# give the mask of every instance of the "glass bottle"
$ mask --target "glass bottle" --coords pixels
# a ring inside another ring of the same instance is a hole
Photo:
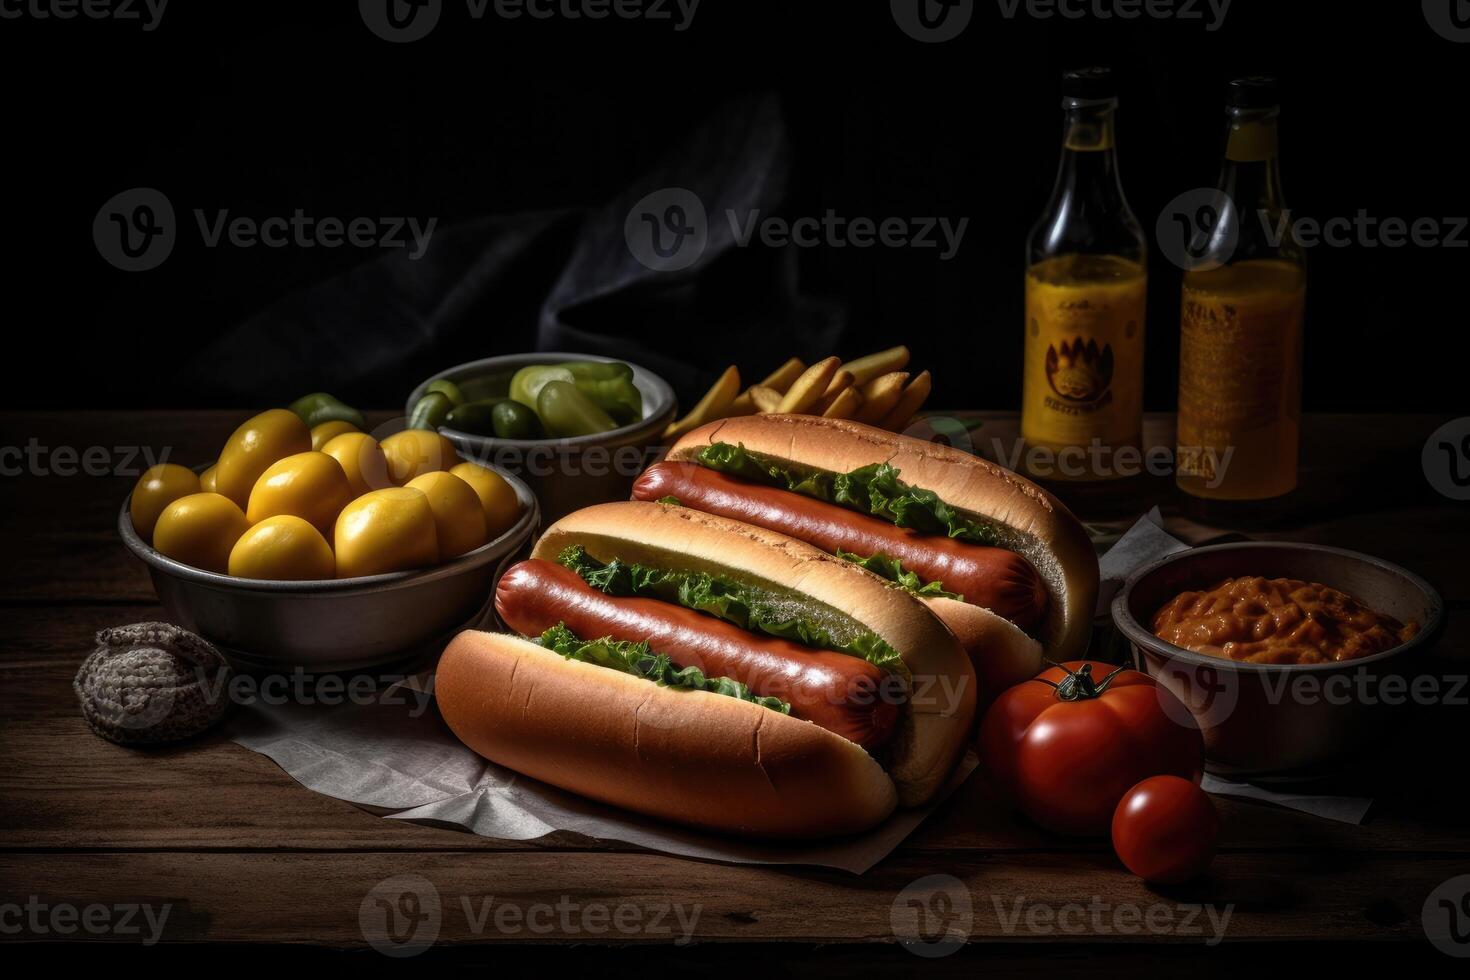
[[[1063,148],[1058,176],[1051,198],[1027,240],[1026,323],[1021,430],[1026,447],[1022,468],[1073,503],[1091,501],[1140,475],[1147,249],[1145,236],[1124,195],[1119,177],[1116,144],[1116,89],[1110,69],[1094,68],[1067,72],[1063,78]]]
[[[1279,97],[1274,79],[1255,77],[1235,80],[1228,87],[1226,149],[1218,186],[1218,218],[1191,250],[1201,263],[1185,272],[1182,293],[1177,482],[1188,514],[1208,521],[1238,523],[1271,516],[1297,483],[1304,309],[1306,279],[1303,249],[1293,235],[1282,191],[1278,146]]]

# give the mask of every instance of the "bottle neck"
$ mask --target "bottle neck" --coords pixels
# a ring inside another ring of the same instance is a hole
[[[1233,260],[1260,259],[1282,259],[1300,264],[1304,261],[1303,251],[1294,234],[1282,187],[1278,142],[1278,109],[1229,109],[1226,148],[1219,186],[1233,204],[1237,235],[1232,251]]]
[[[1238,208],[1263,209],[1276,213],[1285,207],[1279,162],[1278,123],[1279,110],[1272,108],[1261,110],[1230,110],[1227,131],[1226,149],[1219,188],[1229,194]]]
[[[1114,99],[1103,102],[1068,104],[1064,110],[1062,155],[1054,198],[1080,197],[1098,204],[1120,204],[1126,209],[1117,165],[1115,116],[1117,103]]]
[[[1028,239],[1029,263],[1070,254],[1117,256],[1139,264],[1146,262],[1145,236],[1126,201],[1119,178],[1115,140],[1115,100],[1066,103],[1061,164],[1052,197]]]

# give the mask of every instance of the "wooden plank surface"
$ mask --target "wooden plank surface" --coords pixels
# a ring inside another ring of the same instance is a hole
[[[1018,852],[936,858],[923,852],[897,855],[860,879],[840,873],[716,865],[648,854],[436,853],[415,852],[289,853],[230,852],[66,854],[0,853],[0,883],[29,882],[40,903],[150,904],[171,909],[161,934],[164,941],[238,941],[267,936],[282,942],[355,946],[365,941],[363,904],[376,894],[392,902],[407,891],[422,895],[421,912],[440,904],[438,940],[448,943],[475,940],[641,942],[760,940],[861,943],[917,938],[908,899],[971,895],[969,923],[957,907],[951,922],[972,940],[1073,942],[1096,938],[1201,943],[1218,933],[1224,941],[1335,938],[1422,940],[1419,909],[1434,886],[1465,870],[1463,858],[1393,859],[1375,855],[1286,853],[1223,855],[1204,881],[1159,891],[1116,869],[1105,855]],[[961,882],[914,886],[939,872]],[[610,926],[619,907],[626,908],[630,929]],[[598,910],[603,932],[593,932],[588,910]],[[497,918],[502,904],[516,910],[514,917]]]
[[[1203,903],[1232,910],[1225,940],[1421,940],[1419,906],[1434,885],[1470,870],[1470,835],[1451,780],[1435,779],[1436,756],[1421,746],[1459,744],[1464,712],[1446,704],[1419,711],[1373,764],[1376,806],[1365,826],[1351,827],[1249,802],[1221,799],[1221,856],[1209,879],[1181,890],[1152,890],[1119,869],[1105,842],[1063,840],[1041,832],[990,800],[981,779],[973,779],[890,858],[861,878],[834,872],[736,867],[684,861],[578,838],[519,844],[383,819],[355,806],[305,791],[265,758],[215,736],[163,751],[119,749],[92,736],[76,711],[70,681],[97,628],[159,615],[145,571],[119,544],[112,522],[146,452],[183,462],[205,462],[246,412],[11,414],[0,420],[0,447],[29,447],[22,475],[0,478],[0,524],[12,554],[0,573],[0,757],[0,901],[26,894],[54,903],[158,901],[173,906],[165,942],[277,940],[353,947],[366,942],[359,911],[371,888],[398,874],[428,878],[443,900],[441,941],[669,942],[675,935],[647,930],[595,935],[560,923],[545,931],[498,929],[473,917],[487,897],[525,912],[561,902],[616,909],[701,908],[692,934],[702,941],[893,942],[895,901],[916,880],[939,873],[957,876],[973,903],[972,938],[1005,942],[1161,939],[1197,943],[1200,936],[1165,932],[1121,934],[1113,918],[1077,913],[1078,928],[1044,924],[1079,907],[1174,910]],[[1470,571],[1448,542],[1470,538],[1470,509],[1433,494],[1418,469],[1418,448],[1442,418],[1311,417],[1304,446],[1311,520],[1271,536],[1339,544],[1397,560],[1434,580],[1452,604],[1450,627],[1431,668],[1447,676],[1461,675],[1470,640]],[[985,413],[976,440],[1010,438],[1014,415]],[[1148,438],[1167,444],[1168,419],[1152,418]],[[59,936],[26,932],[24,939],[45,941]],[[92,473],[77,472],[91,449]]]

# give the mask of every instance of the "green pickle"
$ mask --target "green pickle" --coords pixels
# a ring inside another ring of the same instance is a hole
[[[564,362],[558,366],[566,369],[571,372],[575,381],[608,381],[620,379],[631,380],[633,375],[632,368],[624,362],[585,362]]]
[[[331,421],[346,421],[359,430],[364,430],[366,426],[365,420],[359,411],[345,404],[331,394],[324,392],[315,392],[299,398],[289,406],[290,411],[298,415],[309,428]]]
[[[642,404],[640,392],[628,378],[620,377],[606,380],[590,380],[578,379],[574,382],[579,390],[620,425],[626,425],[640,420],[642,416]]]
[[[446,417],[454,407],[448,396],[442,392],[435,391],[424,395],[415,404],[408,420],[408,427],[412,429],[434,429],[445,423]]]
[[[616,423],[607,413],[584,394],[575,384],[565,380],[550,380],[541,385],[536,407],[539,416],[548,433],[555,438],[563,438],[588,435],[607,431],[617,427]]]
[[[540,391],[545,384],[555,381],[570,383],[574,381],[574,376],[570,370],[564,367],[555,365],[531,365],[517,370],[510,383],[509,396],[512,400],[533,409],[537,408]]]
[[[426,387],[426,394],[437,392],[446,396],[455,408],[465,404],[468,400],[458,385],[454,382],[447,379],[437,379],[429,383]]]
[[[445,418],[443,424],[449,428],[474,435],[487,436],[494,434],[494,408],[503,402],[495,400],[473,401],[453,408]]]
[[[545,435],[540,419],[535,411],[515,401],[507,399],[497,403],[492,411],[493,434],[498,438],[526,440],[539,439]]]

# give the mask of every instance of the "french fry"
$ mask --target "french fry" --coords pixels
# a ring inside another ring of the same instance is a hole
[[[750,387],[747,393],[751,396],[756,412],[763,413],[773,413],[779,410],[782,398],[782,394],[769,387],[759,385]]]
[[[890,372],[874,379],[860,389],[864,397],[862,409],[855,418],[859,422],[876,425],[892,410],[899,400],[910,375],[906,372]]]
[[[800,358],[792,357],[759,383],[761,386],[770,388],[782,394],[786,392],[807,367]]]
[[[784,394],[795,380],[806,370],[806,365],[799,358],[793,357],[752,388],[759,386],[775,391],[777,395]],[[751,389],[747,389],[734,400],[728,414],[732,416],[743,416],[766,410],[757,408],[751,397]]]
[[[902,345],[861,357],[842,365],[843,369],[853,374],[856,386],[863,386],[881,375],[900,370],[906,366],[910,358],[910,350],[905,346]]]
[[[830,407],[843,392],[851,388],[853,384],[853,377],[849,372],[839,369],[834,375],[822,397],[809,410],[812,415],[821,415]]]
[[[915,377],[904,390],[897,403],[878,424],[880,428],[898,432],[906,426],[930,394],[932,383],[930,372],[926,370]]]
[[[682,419],[670,424],[663,432],[663,439],[670,440],[679,437],[703,424],[723,417],[740,389],[740,378],[737,366],[730,365],[716,382],[689,413]]]
[[[840,359],[834,356],[822,360],[808,368],[793,382],[790,388],[784,395],[778,409],[782,413],[805,413],[822,397],[840,366]]]
[[[824,417],[841,419],[848,418],[854,418],[865,402],[859,389],[852,387],[847,387],[841,391],[823,413]]]

